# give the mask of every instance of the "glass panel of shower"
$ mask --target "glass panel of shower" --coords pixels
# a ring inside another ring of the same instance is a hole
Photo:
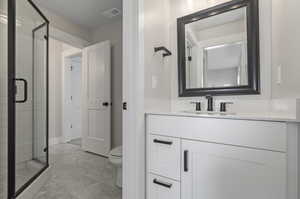
[[[6,199],[7,197],[7,141],[7,38],[8,34],[7,23],[7,0],[0,0],[0,198]]]
[[[33,4],[31,0],[8,0],[8,5],[8,46],[12,47],[8,49],[8,145],[8,198],[14,198],[27,188],[43,171],[48,168],[48,29],[49,25],[47,20],[37,7]]]

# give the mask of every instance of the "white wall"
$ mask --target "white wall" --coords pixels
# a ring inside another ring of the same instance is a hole
[[[174,66],[170,65],[170,59],[175,56],[176,57],[175,51],[171,53],[173,53],[172,57],[168,57],[162,58],[162,52],[154,53],[154,47],[164,46],[170,49],[170,45],[169,38],[170,34],[169,25],[170,25],[169,21],[170,13],[169,0],[154,0],[150,1],[148,0],[144,2],[144,57],[145,67],[144,71],[145,75],[145,110],[152,110],[169,111],[170,109],[171,90],[170,77],[170,71]]]
[[[62,63],[63,43],[61,42],[50,38],[49,43],[49,139],[58,138],[62,137]]]
[[[299,62],[300,42],[299,38],[300,32],[300,27],[296,24],[300,24],[300,14],[298,10],[300,6],[300,1],[296,0],[260,0],[260,51],[261,61],[260,65],[261,77],[261,95],[247,96],[224,96],[216,97],[218,101],[234,101],[233,109],[237,110],[256,111],[266,111],[273,106],[271,101],[282,99],[292,99],[300,96],[300,71]],[[177,49],[177,29],[176,18],[228,1],[229,0],[217,0],[213,1],[205,0],[166,0],[164,1],[145,1],[145,14],[144,18],[145,42],[145,90],[146,110],[165,110],[171,102],[171,109],[174,111],[191,107],[188,102],[198,100],[204,101],[204,98],[178,98]],[[152,48],[158,45],[164,45],[172,50],[173,55],[170,58],[160,59],[154,55]],[[280,104],[280,108],[284,110],[290,110],[289,105]],[[158,88],[153,88],[153,76],[156,76],[154,80],[157,80]],[[281,66],[281,82],[279,82],[278,66]],[[170,82],[162,81],[170,79]],[[172,98],[169,102],[167,98]],[[171,89],[171,97],[169,93]]]
[[[178,91],[177,54],[177,27],[176,18],[190,14],[203,9],[211,7],[215,5],[229,1],[230,0],[217,0],[213,1],[205,0],[168,0],[163,1],[145,1],[144,29],[145,33],[145,90],[146,110],[166,110],[166,107],[171,106],[172,111],[180,110],[192,107],[188,102],[198,100],[207,101],[199,97],[191,98],[178,98]],[[217,103],[224,100],[236,103],[232,106],[235,110],[239,110],[245,108],[249,111],[259,111],[262,106],[261,111],[267,110],[271,106],[269,101],[275,97],[274,93],[276,86],[274,83],[274,70],[272,74],[272,52],[277,50],[273,48],[276,43],[274,40],[274,34],[278,36],[279,33],[272,32],[272,18],[274,26],[274,18],[280,13],[283,15],[279,4],[272,14],[272,3],[276,1],[285,4],[287,3],[279,0],[259,0],[260,12],[260,50],[261,94],[248,96],[224,96],[216,97]],[[288,0],[286,7],[292,7],[286,12],[286,16],[291,20],[290,30],[281,29],[281,36],[285,31],[285,34],[292,33],[296,39],[299,32],[297,27],[291,26],[298,23],[295,18],[297,12],[296,8],[299,3],[297,0]],[[173,55],[171,57],[159,60],[153,53],[152,48],[158,45],[163,45],[170,49]],[[293,94],[297,90],[292,82],[297,84],[296,79],[297,75],[292,75],[292,79],[288,80],[285,85]],[[293,60],[292,67],[283,68],[284,72],[291,71],[285,76],[288,77],[293,72],[298,75],[297,61]],[[284,54],[287,58],[291,52],[293,58],[296,59],[298,50],[296,50],[299,45],[293,43],[293,53],[288,49]],[[154,80],[158,80],[158,85],[156,89],[152,88],[153,84],[153,74],[158,75]],[[296,41],[287,36],[282,38],[291,42]],[[282,49],[284,42],[282,39],[281,46],[276,49]],[[290,11],[293,16],[288,16]],[[286,97],[281,93],[280,97]],[[171,81],[162,81],[168,79]],[[257,106],[259,103],[261,106]]]
[[[96,43],[108,40],[110,40],[112,45],[111,60],[112,69],[111,72],[112,104],[113,102],[112,111],[112,147],[118,146],[122,144],[122,20],[121,20],[108,24],[107,24],[92,32],[93,43]]]
[[[272,31],[273,58],[272,85],[272,94],[273,98],[289,98],[300,97],[300,66],[299,62],[300,48],[300,14],[299,10],[300,6],[300,0],[273,0],[272,11],[273,15],[272,26],[273,26]],[[278,85],[278,67],[281,66],[282,76],[282,83]]]

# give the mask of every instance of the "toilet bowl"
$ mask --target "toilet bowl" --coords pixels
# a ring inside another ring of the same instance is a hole
[[[120,188],[122,188],[122,145],[111,150],[109,154],[109,160],[112,165],[114,165],[115,169],[115,178],[116,186]]]

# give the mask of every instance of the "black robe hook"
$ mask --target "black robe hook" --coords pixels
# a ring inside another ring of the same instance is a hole
[[[162,46],[160,47],[156,47],[154,48],[154,52],[163,51],[166,53],[163,53],[163,57],[170,56],[172,55],[171,51],[166,48],[167,47]]]

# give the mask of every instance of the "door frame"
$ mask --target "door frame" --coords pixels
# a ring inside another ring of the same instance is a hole
[[[66,59],[67,59],[73,56],[79,55],[83,56],[83,51],[74,47],[74,49],[71,49],[63,52],[62,55],[62,97],[62,119],[63,123],[62,128],[62,138],[63,143],[65,143],[72,140],[71,139],[70,133],[71,132],[67,131],[67,122],[65,125],[64,121],[67,121],[67,117],[66,112],[67,112],[66,107],[66,101],[67,97],[65,94],[65,90],[66,72]],[[82,83],[83,81],[82,76],[83,78],[82,71],[81,72],[81,83],[80,92],[82,95]],[[80,108],[82,113],[82,105]],[[81,69],[83,65],[81,62]],[[81,129],[81,136],[82,134],[82,127]],[[82,121],[81,119],[80,121]]]
[[[15,128],[16,123],[15,116],[16,118],[15,91],[16,86],[15,82],[16,70],[16,24],[16,0],[7,0],[7,4],[8,26],[8,85],[7,84],[8,91],[7,107],[8,125],[8,159],[8,167],[7,188],[8,186],[7,195],[8,199],[12,199],[17,197],[39,177],[44,171],[48,169],[49,165],[49,161],[48,142],[49,138],[48,131],[48,108],[48,73],[49,59],[48,55],[49,49],[49,21],[32,1],[33,0],[26,0],[40,16],[44,19],[46,27],[46,86],[46,151],[46,166],[42,169],[29,180],[20,188],[16,191],[16,167],[15,163],[16,159],[16,126]],[[32,37],[34,38],[34,33],[36,29],[34,29],[32,33]]]
[[[122,199],[146,199],[146,173],[145,146],[146,148],[145,123],[144,96],[144,0],[123,0],[123,103],[127,102],[127,110],[123,110],[123,186]]]

